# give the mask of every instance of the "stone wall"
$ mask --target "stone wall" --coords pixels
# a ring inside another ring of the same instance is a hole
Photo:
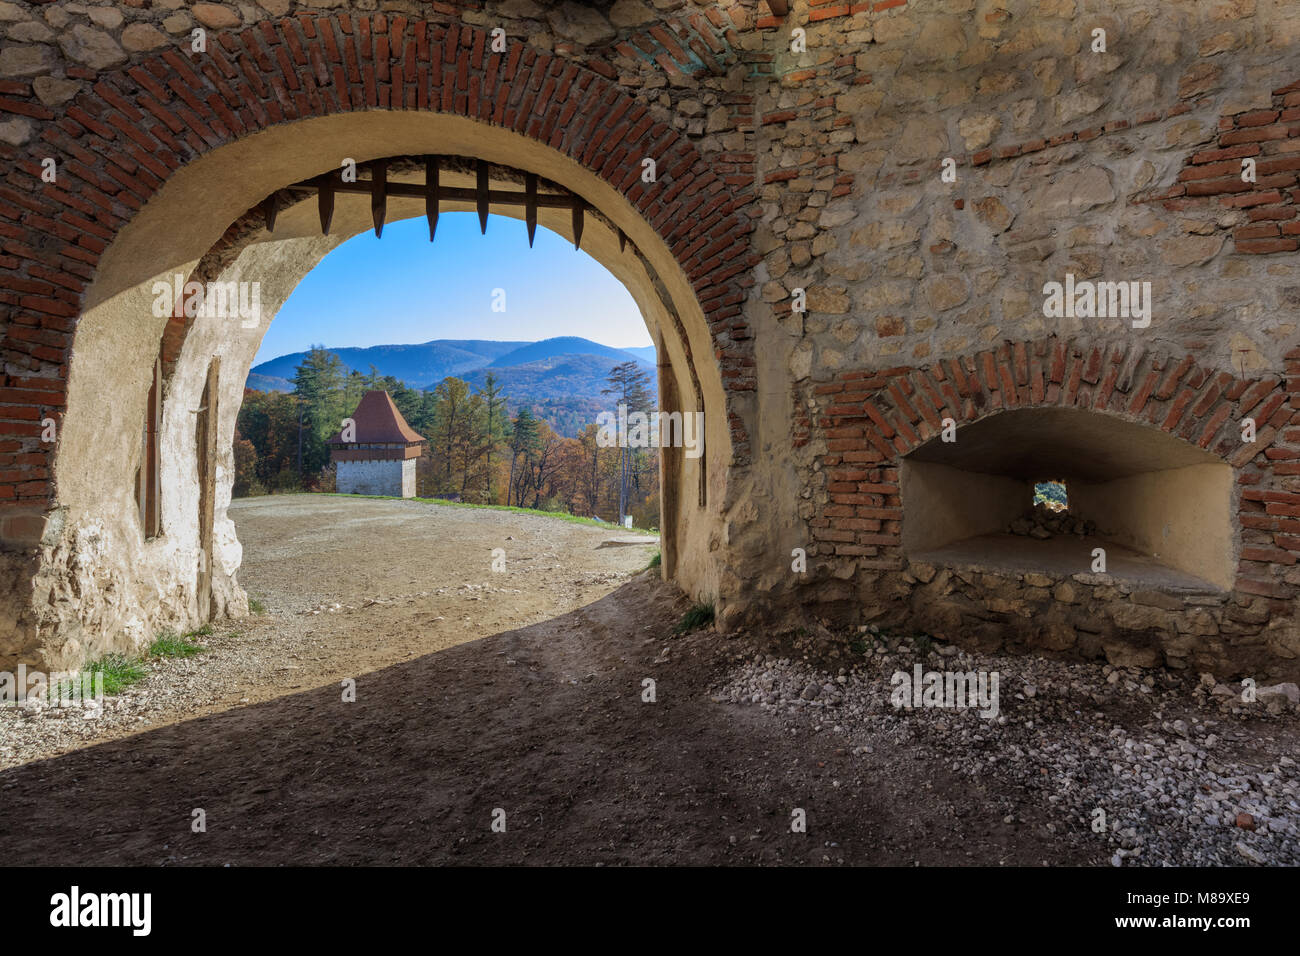
[[[406,498],[415,496],[415,459],[400,460],[374,460],[340,461],[336,463],[336,490],[341,494],[380,495]]]
[[[282,156],[250,152],[272,132],[349,112],[455,115],[555,151],[554,176],[570,171],[642,248],[662,243],[673,263],[659,262],[683,395],[709,392],[708,375],[721,382],[708,444],[723,457],[704,477],[683,586],[717,603],[722,628],[817,608],[844,618],[914,619],[954,638],[1006,628],[1008,641],[1063,641],[1023,631],[1039,619],[1084,630],[1092,604],[1043,602],[1040,584],[1013,585],[1035,615],[1000,609],[1007,585],[937,569],[927,584],[903,555],[899,461],[950,417],[964,426],[1011,407],[1068,406],[1158,427],[1233,467],[1236,579],[1219,604],[1171,607],[1137,601],[1120,583],[1074,581],[1121,610],[1113,631],[1071,645],[1085,654],[1125,640],[1186,662],[1204,652],[1225,667],[1295,667],[1300,509],[1297,291],[1300,8],[1281,0],[952,0],[845,3],[797,0],[783,19],[759,2],[673,0],[445,2],[358,0],[93,4],[58,1],[36,5],[0,1],[0,310],[0,527],[18,594],[49,564],[48,516],[69,507],[62,542],[95,517],[71,496],[72,454],[41,438],[41,420],[73,417],[67,381],[96,339],[83,340],[78,318],[152,276],[144,249],[160,194],[222,148],[249,147],[230,176],[232,196],[251,171],[271,177]],[[1066,279],[1151,283],[1151,322],[1045,316],[1043,285]],[[222,222],[172,230],[192,265],[256,199]],[[937,580],[964,595],[958,618],[923,612]],[[7,634],[29,633],[30,603],[11,606]],[[188,51],[194,26],[210,31],[209,54]],[[59,185],[40,183],[42,157],[58,159]],[[179,351],[189,332],[174,324],[156,332]],[[491,29],[505,30],[509,52],[490,53]],[[642,158],[657,159],[658,182],[641,182]],[[1245,417],[1259,426],[1254,444],[1239,441]],[[790,569],[795,548],[810,556],[806,574]],[[1241,160],[1255,160],[1255,182],[1240,179]],[[155,600],[178,601],[169,582]]]
[[[810,389],[804,439],[821,450],[806,493],[812,551],[826,574],[810,576],[805,585],[816,602],[846,602],[868,615],[923,628],[954,641],[965,634],[1059,650],[1076,645],[1085,652],[1128,642],[1137,647],[1165,646],[1169,663],[1187,663],[1189,642],[1199,643],[1198,665],[1216,670],[1279,667],[1287,674],[1300,648],[1295,599],[1300,576],[1295,567],[1300,545],[1292,510],[1299,498],[1289,464],[1300,429],[1286,427],[1296,415],[1292,397],[1300,379],[1239,379],[1226,372],[1213,375],[1186,359],[1178,363],[1135,346],[1085,352],[1076,342],[1049,338],[958,357],[921,368],[902,367],[875,372],[845,371]],[[907,502],[901,495],[899,465],[903,457],[940,433],[945,418],[960,427],[1020,407],[1072,407],[1151,426],[1220,455],[1234,469],[1239,547],[1235,578],[1228,593],[1214,597],[1168,595],[1156,603],[1128,596],[1135,589],[1087,570],[1084,555],[1075,575],[1001,575],[980,567],[938,577],[912,569],[902,544]],[[1053,606],[1051,586],[1068,582],[1067,593],[1087,597]],[[1249,417],[1258,423],[1255,442],[1242,442],[1241,422]],[[1162,615],[1152,607],[1185,612]],[[1300,350],[1287,363],[1300,362]]]

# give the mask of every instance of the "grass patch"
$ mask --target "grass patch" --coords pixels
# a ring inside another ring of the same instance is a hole
[[[128,686],[142,680],[148,674],[140,662],[126,657],[120,654],[110,654],[86,667],[84,673],[88,674],[93,682],[102,673],[104,692],[110,695],[119,693]]]
[[[924,655],[928,655],[934,648],[934,640],[929,635],[917,633],[911,636],[911,641],[917,652]]]
[[[661,552],[657,550],[651,557],[647,566],[646,570],[652,570],[660,568],[662,564],[662,556]]]
[[[52,691],[52,696],[62,697],[73,693],[79,687],[84,688],[93,687],[98,677],[102,675],[104,695],[115,695],[149,675],[145,665],[148,659],[173,658],[188,658],[209,650],[197,640],[213,634],[212,624],[206,624],[181,636],[169,631],[161,632],[149,646],[143,659],[136,659],[120,654],[109,654],[97,661],[87,664],[72,682],[61,682]]]
[[[257,615],[264,615],[267,613],[265,605],[260,600],[250,597],[249,596],[248,602],[250,613]]]
[[[712,602],[698,603],[685,613],[674,629],[674,634],[683,634],[712,624],[715,617],[715,609]]]
[[[178,636],[170,632],[161,633],[149,647],[147,656],[151,658],[189,658],[208,649],[198,643],[197,638],[210,635],[212,631],[211,625],[204,626],[183,636]]]
[[[414,498],[404,499],[394,496],[347,495],[334,493],[319,493],[325,496],[385,500],[404,500],[457,508],[502,511],[525,515],[532,515],[553,518],[572,523],[657,537],[658,531],[639,528],[625,528],[616,523],[559,512],[544,511],[515,506],[458,502],[435,498]]]

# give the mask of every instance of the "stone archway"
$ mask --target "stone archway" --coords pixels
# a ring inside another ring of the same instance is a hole
[[[12,615],[0,636],[0,659],[73,667],[86,657],[139,646],[158,625],[186,625],[207,618],[195,595],[206,573],[217,610],[240,613],[244,599],[233,579],[241,551],[225,513],[231,476],[229,450],[242,382],[262,332],[201,319],[168,342],[168,320],[151,314],[153,284],[224,256],[217,280],[260,282],[264,311],[273,314],[305,272],[341,239],[369,226],[359,207],[340,202],[336,228],[328,239],[309,223],[315,211],[286,210],[271,235],[224,249],[231,224],[277,189],[336,167],[340,160],[443,152],[536,172],[582,196],[602,217],[584,232],[583,246],[627,285],[668,354],[674,394],[706,411],[706,457],[698,464],[683,461],[675,485],[703,489],[699,499],[685,494],[673,530],[678,578],[694,595],[716,597],[727,558],[717,546],[730,475],[748,457],[745,423],[733,400],[753,374],[743,323],[736,327],[751,264],[744,202],[684,140],[606,78],[515,42],[503,53],[490,53],[484,30],[342,16],[264,23],[259,33],[215,35],[209,60],[169,52],[104,78],[78,100],[46,138],[65,158],[60,188],[37,195],[40,215],[76,223],[82,232],[67,236],[58,290],[33,289],[20,306],[47,330],[33,354],[32,419],[56,422],[57,442],[41,442],[37,432],[17,437],[46,480],[23,483],[5,513],[5,538],[28,546],[5,557]],[[145,542],[132,512],[134,445],[161,340],[170,352],[161,426],[163,535]],[[220,410],[212,568],[203,567],[193,423],[214,357],[219,358]],[[656,159],[657,183],[641,181],[642,157]],[[87,202],[108,211],[91,222],[78,211]],[[29,215],[23,225],[39,248],[39,227]],[[541,217],[542,224],[565,235],[562,219]],[[640,254],[621,254],[620,231]],[[417,214],[394,205],[390,220]]]

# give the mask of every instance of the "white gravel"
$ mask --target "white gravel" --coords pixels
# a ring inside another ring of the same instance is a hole
[[[913,746],[955,773],[993,778],[1048,812],[1047,829],[1065,828],[1083,839],[1102,841],[1113,865],[1300,865],[1300,720],[1294,684],[1260,692],[1257,703],[1242,703],[1240,691],[1203,674],[1197,679],[1167,671],[966,653],[952,646],[927,646],[864,627],[844,666],[831,671],[811,665],[813,638],[797,641],[794,658],[762,655],[745,660],[716,693],[717,699],[758,707],[790,729],[830,732],[845,737],[857,757],[881,747]],[[894,708],[891,677],[897,670],[911,674],[917,662],[928,671],[999,672],[1000,716],[981,718],[977,708]],[[1097,808],[1105,812],[1104,833],[1093,831]]]
[[[197,640],[209,650],[190,658],[154,658],[143,664],[147,675],[118,694],[104,696],[102,709],[97,714],[80,706],[60,707],[35,699],[0,705],[0,769],[54,756],[106,740],[124,737],[176,719],[178,715],[193,715],[250,701],[244,694],[259,678],[278,671],[286,689],[296,689],[299,685],[281,657],[286,643],[273,628],[226,628]],[[299,627],[294,649],[300,652],[307,650]]]

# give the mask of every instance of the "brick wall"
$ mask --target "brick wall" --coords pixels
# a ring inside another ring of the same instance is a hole
[[[820,584],[815,601],[844,589],[885,598],[913,587],[897,563],[897,461],[912,438],[932,433],[931,414],[956,401],[966,421],[1003,403],[1105,402],[1104,414],[1170,420],[1169,430],[1214,452],[1249,399],[1270,402],[1296,378],[1294,307],[1300,300],[1296,244],[1296,63],[1300,7],[1269,0],[1112,6],[1069,0],[945,0],[941,3],[797,0],[777,19],[763,0],[649,0],[596,8],[550,0],[398,0],[342,2],[131,3],[93,7],[58,0],[3,8],[0,42],[0,502],[20,503],[0,525],[31,531],[51,497],[50,448],[40,441],[40,420],[63,413],[69,349],[83,295],[108,244],[173,172],[230,140],[302,117],[359,109],[442,110],[508,128],[564,151],[628,196],[681,261],[709,320],[714,360],[727,390],[734,460],[717,495],[720,622],[735,604],[790,601],[787,550],[815,531],[840,577]],[[1250,619],[1295,596],[1292,453],[1295,423],[1272,423],[1289,404],[1267,413],[1269,433],[1249,461],[1233,461],[1241,482],[1242,609]],[[1153,278],[1163,307],[1140,343],[1115,323],[1048,325],[1033,300],[1046,277]],[[241,249],[255,223],[235,222],[204,268]],[[210,55],[195,57],[182,42],[195,22],[210,29]],[[638,157],[656,155],[661,180],[652,189],[638,181]],[[175,358],[187,327],[178,319],[164,331],[164,357]],[[1242,186],[1232,175],[1241,158],[1258,159],[1258,183]],[[59,185],[39,182],[41,155],[59,158]],[[491,54],[486,36],[498,24],[508,32],[509,54]],[[1109,31],[1111,52],[1088,53],[1094,27]],[[807,292],[807,312],[791,311],[794,289]],[[790,49],[793,28],[805,30],[807,50]],[[955,183],[938,177],[947,158],[959,170]],[[1055,382],[1057,340],[1067,352]]]
[[[334,112],[377,108],[436,109],[505,127],[562,151],[624,193],[677,256],[705,311],[728,389],[753,390],[750,336],[741,313],[754,259],[749,250],[751,193],[743,185],[741,156],[713,168],[687,139],[608,79],[615,71],[598,60],[583,65],[512,42],[506,54],[490,53],[488,33],[465,24],[414,23],[403,17],[339,15],[270,19],[242,29],[215,30],[206,55],[167,50],[109,72],[70,67],[68,75],[87,81],[87,89],[58,111],[41,104],[29,80],[0,80],[0,109],[38,122],[40,150],[58,158],[59,184],[43,185],[35,152],[0,143],[0,161],[11,170],[0,186],[0,268],[5,330],[0,349],[0,501],[36,502],[50,497],[51,444],[40,440],[42,418],[59,418],[64,405],[68,353],[80,304],[106,245],[174,171],[214,148],[269,126]],[[748,438],[741,415],[730,415],[737,464],[748,460]],[[642,156],[656,157],[660,176],[653,189],[638,180]],[[173,358],[185,327],[174,321],[164,344]]]
[[[900,459],[940,433],[947,419],[959,427],[1014,408],[1077,408],[1151,426],[1218,456],[1232,467],[1241,492],[1236,516],[1241,546],[1233,595],[1224,603],[1250,606],[1260,598],[1274,626],[1289,621],[1292,635],[1300,582],[1300,498],[1293,477],[1300,474],[1300,349],[1287,355],[1287,376],[1240,377],[1198,366],[1190,356],[1178,359],[1135,345],[1094,346],[1052,337],[1011,343],[924,366],[843,371],[799,396],[800,416],[795,441],[822,449],[809,496],[820,503],[808,522],[814,557],[832,568],[848,562],[860,578],[862,571],[906,572],[911,564],[901,545],[907,504],[900,491]],[[896,604],[917,621],[907,588],[893,589]],[[1256,442],[1242,442],[1242,421],[1248,417],[1256,423]],[[1039,634],[1023,621],[1018,628],[1033,647]],[[1241,661],[1220,650],[1217,666],[1240,666]],[[987,602],[992,593],[974,584],[969,593]],[[1258,635],[1263,620],[1234,626]],[[879,594],[892,593],[873,579]]]

